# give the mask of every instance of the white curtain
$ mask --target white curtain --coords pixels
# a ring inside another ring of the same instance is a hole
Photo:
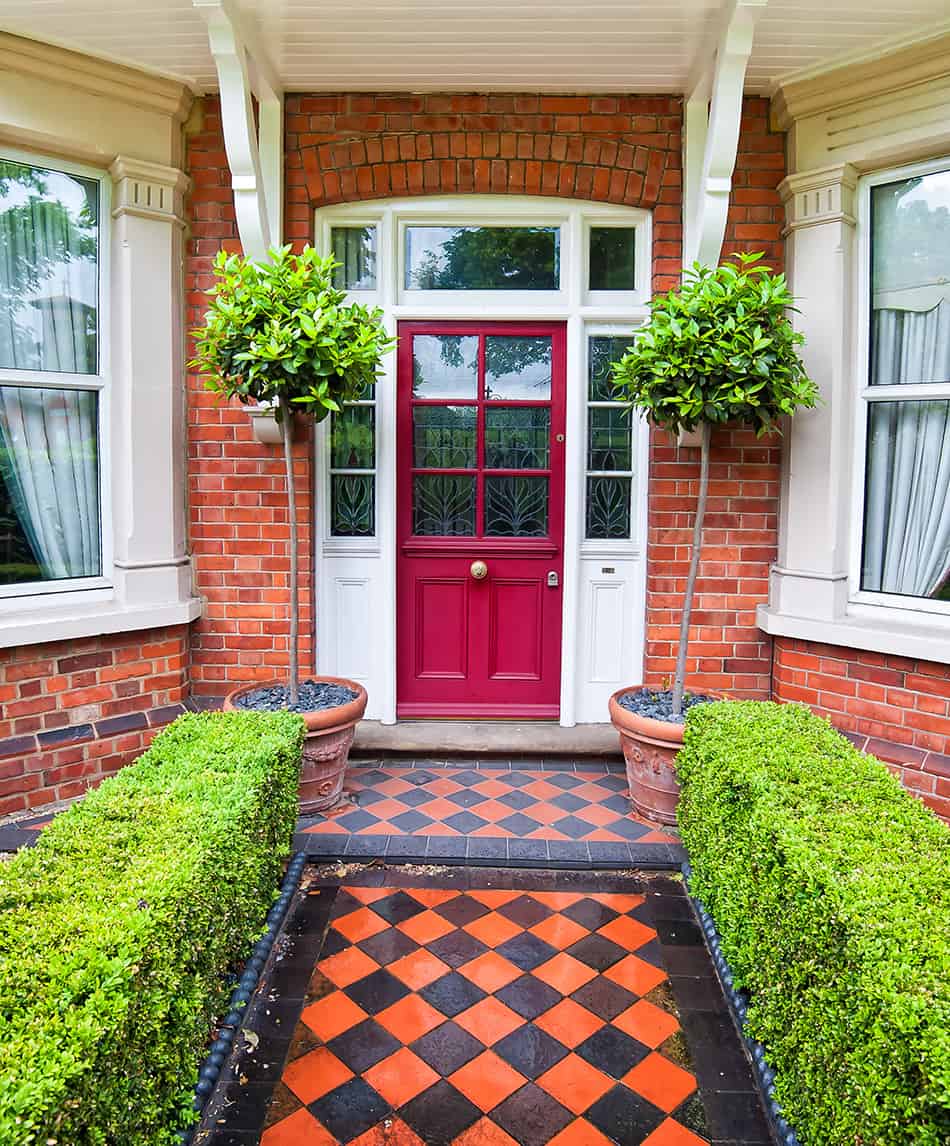
[[[950,400],[871,402],[868,441],[863,588],[922,597],[933,596],[950,577]],[[878,308],[874,313],[873,384],[885,385],[950,381],[950,301],[944,299],[926,312]]]
[[[0,386],[0,443],[3,453],[3,479],[13,507],[40,566],[44,580],[98,575],[101,570],[99,538],[99,510],[97,448],[97,399],[96,392]]]

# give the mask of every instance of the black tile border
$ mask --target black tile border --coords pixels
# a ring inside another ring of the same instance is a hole
[[[73,744],[84,743],[110,738],[132,731],[163,727],[192,708],[183,703],[158,707],[138,712],[102,719],[92,723],[85,723],[0,739],[0,757],[32,755],[57,749]]]

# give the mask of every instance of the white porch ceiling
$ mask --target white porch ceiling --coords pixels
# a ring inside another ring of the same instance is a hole
[[[711,42],[721,0],[322,0],[239,0],[244,23],[254,31],[288,91],[449,90],[596,91],[664,92],[685,90],[695,60]],[[0,0],[0,27],[9,31],[184,79],[197,90],[214,90],[218,83],[203,19],[190,0]],[[770,0],[758,24],[746,78],[747,91],[767,93],[778,78],[847,54],[871,51],[880,43],[921,33],[948,20],[948,0]]]

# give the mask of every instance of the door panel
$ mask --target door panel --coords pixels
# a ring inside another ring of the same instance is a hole
[[[398,420],[397,711],[400,716],[556,717],[560,685],[564,448],[565,327],[554,323],[412,323],[399,324]]]

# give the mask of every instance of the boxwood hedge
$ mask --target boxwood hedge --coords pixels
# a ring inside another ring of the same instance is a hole
[[[36,844],[0,868],[0,1139],[4,1146],[56,1143],[60,1146],[152,1146],[174,1141],[174,1128],[187,1123],[198,1062],[212,1021],[226,997],[224,972],[261,931],[292,838],[303,722],[299,717],[285,713],[185,715],[160,734],[142,757],[52,821]]]
[[[692,867],[692,890],[712,913],[736,981],[750,992],[749,1027],[776,1073],[776,1097],[806,1146],[945,1146],[950,1140],[950,831],[874,759],[864,756],[820,718],[800,706],[753,702],[724,702],[691,708],[677,768],[684,790],[678,819]]]

